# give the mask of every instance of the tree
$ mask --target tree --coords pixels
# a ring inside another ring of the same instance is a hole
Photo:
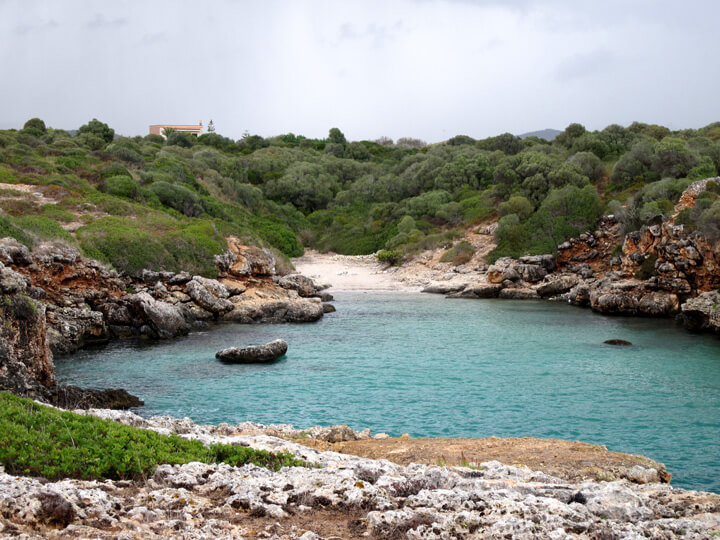
[[[30,118],[24,125],[23,129],[28,130],[37,130],[45,134],[47,130],[44,121],[38,118]]]
[[[559,143],[568,148],[572,147],[575,140],[579,138],[586,133],[586,128],[582,125],[578,123],[573,123],[568,125],[565,130],[556,137],[555,141]]]
[[[344,145],[348,143],[343,133],[339,129],[334,127],[330,129],[328,137],[327,142],[333,144],[337,144]]]
[[[215,126],[213,120],[211,119],[208,124],[207,128],[207,132],[210,133],[214,133],[215,131]]]
[[[507,201],[500,204],[499,207],[499,211],[502,216],[513,214],[517,215],[520,220],[523,221],[529,217],[533,212],[534,208],[530,201],[524,197],[520,196],[514,196]]]
[[[115,134],[114,130],[104,123],[94,118],[92,120],[78,129],[78,134],[87,134],[94,135],[102,139],[107,143],[109,143],[113,141]]]

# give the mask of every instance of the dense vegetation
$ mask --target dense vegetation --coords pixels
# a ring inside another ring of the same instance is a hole
[[[278,253],[296,257],[307,247],[349,254],[371,253],[383,249],[397,262],[402,255],[438,246],[451,246],[468,226],[499,218],[493,257],[555,251],[557,244],[594,226],[603,211],[620,215],[627,231],[669,217],[678,198],[688,183],[720,173],[720,122],[702,128],[674,132],[662,126],[635,123],[626,128],[615,124],[593,132],[572,123],[552,143],[536,137],[521,139],[508,133],[478,141],[461,135],[434,146],[412,139],[349,142],[338,128],[331,129],[326,139],[309,139],[292,133],[271,138],[248,134],[237,142],[213,132],[194,138],[179,132],[141,137],[117,137],[112,129],[96,119],[81,127],[75,135],[46,127],[42,120],[32,119],[20,130],[0,131],[0,183],[33,185],[53,203],[36,204],[7,187],[1,191],[0,233],[30,244],[40,239],[54,238],[76,243],[85,253],[129,272],[145,267],[188,270],[213,275],[212,256],[226,249],[224,237],[231,234],[274,248]],[[678,217],[687,227],[720,236],[720,204],[717,191],[709,190],[697,206]],[[458,262],[468,258],[468,246],[463,245],[445,258]]]
[[[176,435],[164,436],[152,431],[128,427],[114,422],[55,409],[0,391],[0,465],[4,466],[7,473],[18,475],[39,476],[52,480],[63,478],[102,479],[142,479],[151,476],[159,464],[181,464],[197,461],[207,463],[223,462],[238,467],[249,463],[276,470],[284,466],[307,466],[304,462],[287,453],[273,453],[241,446],[218,444],[207,447],[198,441],[185,440]]]

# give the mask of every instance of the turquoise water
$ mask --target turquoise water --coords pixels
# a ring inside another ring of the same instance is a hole
[[[70,357],[57,359],[58,379],[82,386],[126,388],[146,401],[139,414],[185,416],[204,423],[251,421],[266,423],[291,423],[298,427],[346,423],[354,428],[423,437],[531,436],[586,441],[605,445],[611,450],[642,454],[667,464],[676,486],[720,492],[720,339],[690,334],[669,321],[637,318],[604,317],[582,309],[549,302],[487,300],[449,300],[435,295],[354,292],[336,294],[338,311],[313,324],[279,325],[219,325],[208,331],[163,343],[118,342],[101,349],[82,351]],[[281,337],[290,343],[287,357],[272,365],[225,365],[214,359],[215,351],[230,346],[262,343]],[[633,347],[612,347],[602,343],[611,337],[632,341]]]

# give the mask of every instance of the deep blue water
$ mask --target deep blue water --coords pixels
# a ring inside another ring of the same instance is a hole
[[[345,423],[358,430],[367,427],[394,435],[458,437],[525,436],[568,439],[603,444],[611,450],[642,454],[666,464],[676,486],[720,492],[720,338],[687,333],[670,321],[638,318],[606,317],[566,305],[539,301],[451,300],[434,295],[348,292],[335,294],[337,311],[317,323],[288,325],[223,325],[173,341],[149,344],[130,340],[56,359],[59,380],[90,387],[123,387],[146,401],[139,414],[185,416],[204,423],[251,421],[266,423],[290,423],[298,427]],[[224,365],[213,357],[220,348],[262,343],[281,337],[290,344],[287,357],[272,365]],[[632,341],[633,347],[615,347],[602,344],[611,337]]]

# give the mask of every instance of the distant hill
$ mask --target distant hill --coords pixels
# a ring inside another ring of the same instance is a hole
[[[534,131],[526,133],[519,135],[520,138],[523,139],[530,137],[536,137],[544,139],[548,141],[554,140],[562,131],[555,129],[544,129],[542,130]]]

